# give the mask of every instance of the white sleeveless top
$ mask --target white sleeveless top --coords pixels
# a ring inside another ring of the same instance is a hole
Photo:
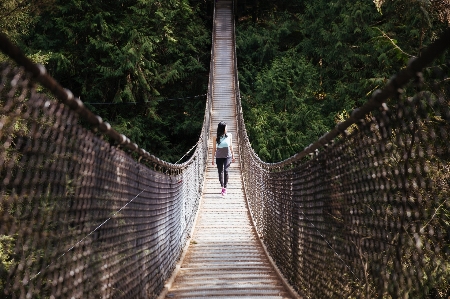
[[[226,133],[227,137],[224,136],[226,135],[221,136],[220,141],[220,143],[216,145],[216,152],[215,154],[216,158],[227,158],[232,156],[231,150],[230,147],[232,144],[232,134],[230,133]]]

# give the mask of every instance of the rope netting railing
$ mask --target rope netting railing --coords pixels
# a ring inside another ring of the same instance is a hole
[[[195,151],[187,161],[181,164],[173,164],[162,161],[140,148],[84,107],[81,101],[64,89],[40,67],[28,59],[1,34],[0,48],[18,63],[5,63],[0,66],[0,256],[0,298],[155,298],[163,288],[165,281],[171,274],[191,232],[201,196],[207,156],[211,99],[209,91],[202,131]],[[80,118],[90,124],[91,128],[80,125]]]
[[[301,152],[282,162],[271,164],[262,162],[252,149],[246,132],[238,90],[236,94],[241,166],[247,199],[258,232],[273,259],[290,284],[305,298],[450,298],[450,290],[450,104],[449,64],[443,64],[431,71],[427,66],[450,46],[450,30],[448,30],[419,57],[411,61],[408,66],[393,77],[384,89],[376,91],[369,102],[353,112],[351,117]],[[422,71],[427,73],[430,80],[423,81]]]

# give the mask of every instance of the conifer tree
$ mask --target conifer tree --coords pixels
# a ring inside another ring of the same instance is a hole
[[[39,16],[34,27],[23,40],[29,54],[39,50],[50,57],[46,68],[60,83],[82,99],[95,112],[111,123],[116,128],[142,147],[153,153],[169,160],[178,158],[197,141],[203,117],[203,109],[198,109],[198,105],[204,106],[204,98],[196,98],[191,101],[167,102],[167,98],[182,98],[206,93],[207,76],[210,48],[210,26],[202,15],[200,3],[190,1],[122,0],[111,2],[99,1],[55,0],[54,9]],[[180,141],[179,134],[185,134],[194,140]],[[185,121],[189,122],[193,127],[182,125]],[[99,105],[90,103],[116,104],[114,105]],[[187,120],[187,115],[195,118]]]

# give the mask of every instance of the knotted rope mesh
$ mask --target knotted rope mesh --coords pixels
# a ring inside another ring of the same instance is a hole
[[[242,173],[249,206],[258,231],[273,259],[290,284],[305,298],[450,298],[450,116],[449,105],[450,86],[448,82],[449,65],[440,65],[438,74],[425,85],[416,67],[435,58],[441,53],[431,46],[429,51],[394,78],[386,89],[376,92],[372,100],[362,109],[355,112],[357,122],[342,131],[339,124],[332,138],[327,135],[301,153],[283,162],[271,164],[262,162],[252,149],[246,132],[238,95],[239,136]],[[450,37],[449,30],[440,42],[440,51],[449,46]],[[415,76],[419,84],[405,85],[409,78]],[[390,95],[380,102],[379,96]]]
[[[153,298],[160,292],[175,266],[191,230],[201,195],[207,148],[209,113],[205,113],[205,122],[196,151],[188,161],[180,165],[166,163],[155,158],[138,162],[130,152],[99,134],[80,125],[78,114],[63,104],[42,93],[25,70],[4,63],[0,68],[1,75],[0,94],[0,246],[0,297],[5,298]]]

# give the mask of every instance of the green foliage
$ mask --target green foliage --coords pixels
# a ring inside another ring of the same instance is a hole
[[[65,85],[87,102],[130,102],[148,100],[160,95],[164,85],[172,83],[204,68],[200,61],[194,64],[191,55],[198,55],[207,43],[208,36],[202,24],[195,17],[195,11],[186,0],[179,3],[151,1],[120,1],[114,5],[108,5],[100,1],[81,2],[77,1],[61,1],[56,3],[57,9],[40,16],[35,28],[25,43],[32,48],[52,52],[52,57],[48,66],[49,71]]]
[[[30,29],[34,24],[37,16],[40,12],[50,8],[52,6],[53,0],[37,0],[31,1],[9,0],[2,0],[0,3],[0,32],[1,32],[14,42],[19,41],[24,35],[28,34]],[[38,63],[45,63],[49,57],[44,55],[38,51],[29,58]],[[0,62],[8,60],[4,54],[0,52]]]
[[[344,0],[307,2],[298,0],[282,5],[266,5],[266,13],[260,13],[256,19],[242,16],[237,27],[237,46],[240,87],[243,100],[252,99],[249,105],[244,104],[244,116],[248,125],[250,138],[254,147],[264,160],[274,162],[295,154],[297,149],[316,141],[317,136],[334,127],[341,116],[366,102],[374,90],[383,87],[392,75],[405,66],[411,57],[420,55],[421,50],[428,45],[445,26],[428,7],[417,1],[404,0],[400,1],[384,1],[381,15],[374,3],[369,1],[350,1]],[[289,81],[281,80],[273,74],[274,66],[283,60],[293,60],[285,64],[284,72],[290,73],[289,68],[307,62],[311,80],[296,81],[295,83],[306,87],[296,87],[298,98],[310,98],[312,92],[316,100],[305,101],[306,109],[288,109],[291,95]],[[282,125],[283,121],[276,122],[278,115],[261,112],[267,110],[267,103],[262,99],[272,97],[276,107],[275,112],[285,109],[287,122],[298,122],[298,125],[290,124],[294,129],[309,123],[315,132],[294,141],[288,137],[290,131]],[[268,142],[266,137],[280,135],[279,139],[288,139],[290,143],[299,145],[289,149],[285,147],[282,154],[275,154],[279,151],[278,144]],[[307,113],[299,117],[289,114]],[[258,1],[261,8],[266,1]],[[286,11],[279,11],[282,6]]]
[[[312,141],[316,139],[327,130],[319,113],[320,101],[315,97],[320,87],[318,81],[318,74],[314,67],[304,58],[293,51],[288,51],[284,56],[273,61],[269,69],[262,70],[258,75],[255,81],[255,93],[243,99],[245,109],[250,109],[246,118],[249,136],[255,136],[256,141],[253,145],[255,150],[263,160],[276,161],[287,158],[294,152],[299,152]]]
[[[1,294],[4,294],[4,290],[7,276],[10,269],[16,262],[14,259],[15,254],[14,253],[15,242],[15,238],[11,236],[4,235],[0,235],[0,290]]]
[[[54,0],[37,0],[31,1],[9,0],[4,0],[0,2],[0,31],[7,35],[12,41],[17,41],[23,35],[27,34],[34,22],[36,15],[52,6]]]

